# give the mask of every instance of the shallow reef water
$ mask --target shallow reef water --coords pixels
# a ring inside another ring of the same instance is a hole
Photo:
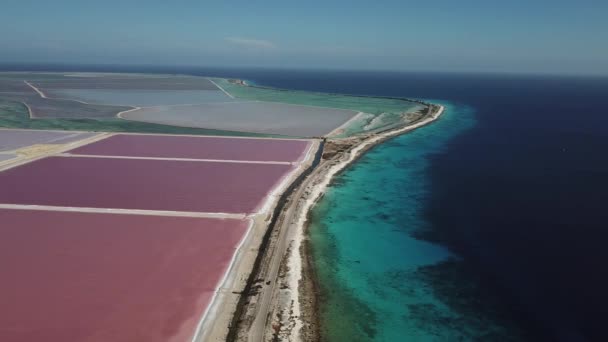
[[[423,341],[470,340],[494,337],[504,340],[519,340],[517,330],[508,326],[508,320],[496,317],[488,306],[490,301],[476,302],[480,291],[462,268],[459,257],[441,245],[418,239],[416,234],[423,234],[429,227],[423,216],[423,209],[431,193],[431,185],[428,178],[428,156],[443,152],[443,147],[451,138],[475,124],[474,111],[469,107],[445,103],[447,110],[439,121],[408,134],[402,135],[377,146],[335,179],[326,194],[313,211],[310,230],[312,251],[322,294],[320,305],[322,336],[326,341],[398,341],[402,340]]]

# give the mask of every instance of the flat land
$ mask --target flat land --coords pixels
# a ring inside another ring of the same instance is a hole
[[[226,130],[308,137],[321,136],[325,135],[355,116],[357,112],[344,109],[328,108],[270,102],[246,102],[220,103],[210,103],[202,105],[182,106],[166,106],[143,108],[125,113],[121,117],[131,120],[168,125],[198,128],[225,129]]]
[[[407,100],[290,91],[244,86],[240,82],[191,76],[81,73],[0,73],[0,127],[106,132],[93,138],[94,133],[0,130],[0,157],[18,155],[14,160],[3,161],[0,176],[0,298],[0,341],[150,341],[223,340],[239,302],[253,300],[253,305],[245,309],[243,322],[251,325],[240,332],[251,338],[263,336],[270,321],[273,334],[277,325],[300,324],[290,316],[299,316],[298,295],[288,296],[288,306],[273,313],[274,289],[287,289],[277,279],[282,271],[281,260],[287,250],[298,251],[298,246],[289,244],[294,231],[280,226],[301,218],[293,207],[280,207],[287,197],[281,196],[287,185],[313,165],[312,156],[321,142],[304,140],[113,134],[107,132],[128,132],[221,135],[246,135],[333,136],[374,132],[420,120],[422,104]],[[81,139],[100,141],[79,147],[55,146]],[[284,215],[277,232],[266,229],[281,211]],[[271,260],[258,259],[259,249],[266,249]],[[309,196],[304,187],[291,197]],[[297,281],[289,280],[288,289],[295,292]],[[262,271],[248,278],[257,263]],[[286,266],[298,274],[298,262]],[[255,306],[257,292],[260,305]]]
[[[31,78],[34,85],[43,89],[108,89],[131,90],[135,89],[146,90],[219,90],[214,84],[204,77],[172,75],[132,74],[119,74],[111,73],[99,74],[81,73],[79,74],[33,74],[33,78],[29,75],[25,74],[26,79]],[[24,73],[16,78],[23,78]]]
[[[93,118],[110,118],[115,117],[118,112],[132,109],[132,107],[122,106],[114,106],[91,104],[87,104],[67,99],[43,98],[31,89],[29,91],[20,93],[9,93],[0,94],[0,99],[22,103],[26,105],[28,109],[30,118],[44,118],[48,119],[59,118],[70,118],[74,119]]]
[[[18,80],[10,79],[0,78],[0,92],[5,93],[13,93],[26,92],[30,92],[32,89],[23,82],[19,82]],[[0,74],[0,77],[2,77],[2,74]]]
[[[71,132],[49,131],[21,130],[0,129],[0,151],[7,151],[21,148],[36,144],[65,144],[94,136],[96,133],[77,133]]]
[[[231,98],[223,92],[218,89],[212,90],[141,90],[123,89],[119,90],[113,89],[61,89],[57,90],[44,90],[48,97],[72,99],[92,104],[110,105],[144,107],[149,106],[160,106],[209,103],[218,102],[234,102],[239,100]]]
[[[0,278],[0,341],[7,341],[189,341],[207,336],[225,336],[231,316],[270,218],[269,214],[286,182],[292,179],[312,154],[307,152],[313,142],[301,140],[142,135],[120,134],[65,153],[63,149],[41,149],[44,154],[15,163],[0,173]],[[56,132],[34,131],[35,135],[17,138],[28,144],[37,139],[67,139],[75,134],[46,134]]]
[[[15,154],[5,153],[0,153],[0,162],[13,159],[17,157]]]
[[[211,80],[197,76],[84,73],[63,74],[59,73],[0,73],[0,123],[6,127],[67,128],[95,130],[142,132],[162,132],[173,133],[180,130],[195,130],[200,129],[298,137],[317,137],[335,133],[336,128],[341,127],[340,134],[349,134],[374,127],[368,124],[376,115],[383,115],[389,122],[401,120],[403,112],[416,109],[415,104],[407,101],[276,90],[239,86],[222,79]],[[15,103],[25,104],[28,118],[8,118],[2,121],[2,106],[15,110]],[[360,112],[367,113],[356,120],[351,120]],[[29,121],[40,119],[35,124]]]
[[[201,159],[224,160],[292,162],[299,161],[307,151],[310,144],[308,140],[282,139],[265,139],[210,137],[174,136],[118,134],[105,139],[68,151],[68,153],[78,155],[119,156],[132,157]]]
[[[187,128],[132,121],[121,119],[117,117],[107,118],[42,118],[32,117],[30,109],[26,106],[26,102],[15,100],[9,100],[0,92],[0,127],[4,128],[21,129],[52,130],[75,131],[112,132],[138,132],[153,133],[203,135],[241,136],[258,136],[259,134],[244,132],[236,132],[195,128]]]
[[[31,118],[95,119],[104,118],[115,118],[118,113],[141,106],[174,105],[227,101],[233,100],[206,78],[186,76],[165,76],[122,74],[72,74],[50,73],[0,73],[0,99],[26,104]]]
[[[15,204],[94,208],[122,208],[126,209],[224,213],[253,213],[260,206],[268,193],[293,169],[292,165],[190,161],[77,157],[49,157],[3,171],[0,175],[0,203]]]
[[[12,210],[0,209],[0,267],[2,279],[0,283],[0,341],[117,341],[144,342],[189,341],[198,323],[248,226],[247,220],[105,214],[47,211]]]

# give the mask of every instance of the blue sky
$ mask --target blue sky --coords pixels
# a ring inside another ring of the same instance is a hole
[[[242,66],[361,69],[588,73],[608,74],[608,1],[521,0],[503,1],[480,0],[460,1],[357,1],[193,1],[117,1],[113,0],[99,1],[53,1],[3,0],[0,12],[0,63],[154,64],[159,65]]]

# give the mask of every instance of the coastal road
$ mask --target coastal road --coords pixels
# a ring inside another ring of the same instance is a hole
[[[316,181],[320,173],[327,171],[326,165],[329,162],[321,160],[314,170],[306,177],[293,193],[286,204],[286,208],[282,213],[283,217],[277,221],[278,236],[276,242],[276,246],[272,249],[268,268],[266,273],[257,275],[259,278],[263,278],[265,282],[271,281],[269,285],[260,289],[258,300],[255,309],[255,318],[248,330],[247,341],[252,342],[259,342],[263,341],[265,332],[271,312],[273,295],[277,283],[279,270],[281,263],[287,252],[288,244],[293,233],[291,230],[298,225],[293,224],[294,216],[297,212],[297,208],[300,201],[304,196],[304,193],[308,186]],[[435,120],[442,114],[444,107],[440,105],[437,111],[412,124],[396,129],[390,130],[379,135],[373,135],[364,143],[359,145],[356,152],[352,149],[350,151],[359,157],[367,147],[392,136],[402,134],[423,126]],[[357,157],[352,157],[345,161],[346,165]]]
[[[297,206],[304,194],[305,190],[316,177],[324,163],[322,160],[315,168],[302,182],[293,193],[286,204],[286,210],[281,212],[282,217],[277,222],[278,226],[273,229],[278,229],[278,235],[275,246],[272,250],[267,273],[259,276],[263,276],[264,282],[270,281],[270,285],[264,287],[260,290],[258,299],[255,310],[255,317],[249,329],[247,341],[252,342],[259,342],[264,341],[264,335],[272,308],[272,301],[276,286],[278,282],[278,276],[281,263],[287,252],[292,231],[294,216],[297,212]]]

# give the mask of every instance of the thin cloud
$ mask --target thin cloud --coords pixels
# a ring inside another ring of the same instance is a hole
[[[264,49],[273,49],[277,47],[274,43],[267,40],[253,39],[237,37],[228,37],[224,39],[233,44],[238,45],[244,47]]]

